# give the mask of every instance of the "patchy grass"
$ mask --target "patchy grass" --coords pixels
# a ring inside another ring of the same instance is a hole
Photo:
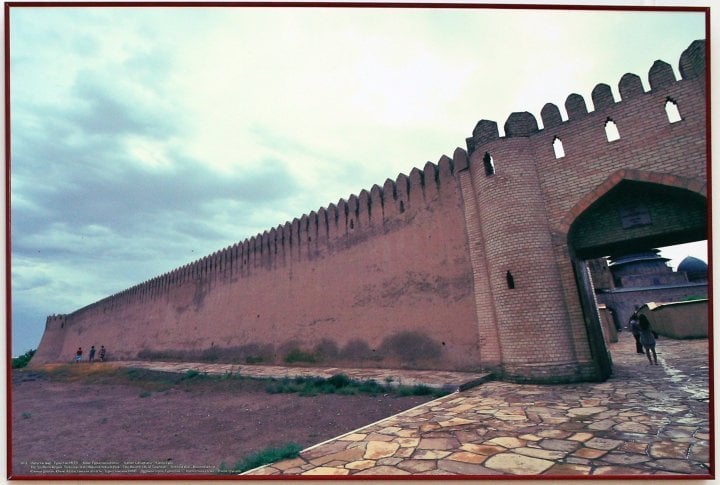
[[[90,383],[103,382],[110,378],[123,375],[128,369],[116,366],[108,365],[83,364],[49,364],[32,369],[37,373],[50,380],[70,382],[77,382],[82,381]]]
[[[268,393],[297,393],[301,396],[313,396],[319,394],[355,395],[364,394],[373,396],[381,394],[389,394],[403,396],[424,396],[441,397],[448,394],[447,390],[435,389],[425,385],[405,386],[397,386],[383,385],[374,380],[354,380],[343,374],[337,374],[327,379],[316,377],[298,377],[294,378],[270,379],[265,388]]]
[[[195,371],[185,374],[166,372],[162,372],[138,368],[127,368],[110,364],[52,364],[33,369],[34,372],[51,381],[68,382],[80,382],[88,384],[129,384],[137,387],[144,391],[163,391],[195,379],[200,372]]]
[[[436,390],[426,385],[419,384],[412,386],[400,386],[398,389],[398,394],[402,396],[421,396],[434,395]],[[443,395],[448,393],[444,393]]]
[[[192,369],[182,373],[165,372],[138,368],[127,368],[104,364],[63,364],[44,366],[36,371],[50,380],[69,382],[83,382],[91,384],[131,384],[143,390],[141,397],[148,397],[151,392],[160,392],[175,388],[180,388],[190,391],[194,389],[244,389],[263,390],[271,394],[286,393],[294,393],[306,397],[322,394],[355,395],[364,395],[429,396],[435,398],[447,395],[450,391],[443,389],[437,389],[424,385],[405,386],[403,385],[393,386],[388,379],[384,385],[374,380],[355,380],[344,374],[336,374],[326,379],[321,377],[267,378],[244,377],[238,374],[227,373],[220,375],[212,375]]]
[[[302,448],[301,446],[295,443],[290,443],[278,448],[270,447],[249,455],[236,462],[233,468],[228,469],[224,462],[220,464],[220,471],[223,473],[240,473],[268,464],[278,461],[297,457]]]

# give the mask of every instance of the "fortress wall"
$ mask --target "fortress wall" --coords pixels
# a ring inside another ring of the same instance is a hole
[[[51,315],[46,318],[45,329],[39,345],[33,360],[40,354],[39,360],[53,361],[54,357],[61,354],[64,342],[65,332],[64,328],[66,323],[66,315]],[[44,355],[50,358],[44,360]]]
[[[578,361],[581,373],[592,373],[592,356],[567,239],[568,225],[589,205],[588,194],[595,198],[624,178],[668,184],[704,193],[706,149],[705,124],[705,87],[703,74],[704,52],[699,42],[692,45],[683,56],[681,68],[688,78],[677,82],[669,65],[659,61],[649,70],[651,92],[644,92],[639,76],[630,73],[620,80],[621,100],[614,100],[609,86],[599,84],[593,92],[594,111],[589,112],[585,100],[578,95],[569,95],[565,105],[569,119],[563,121],[556,106],[549,104],[542,109],[543,130],[530,113],[513,113],[505,124],[505,137],[499,138],[496,122],[481,119],[468,142],[472,177],[477,205],[481,208],[479,217],[489,268],[490,290],[502,312],[498,312],[496,328],[500,328],[499,345],[506,376],[529,355],[547,364]],[[522,273],[512,272],[520,298],[503,283],[504,266],[522,268]],[[676,102],[683,120],[671,124],[664,107],[668,98]],[[604,125],[609,118],[616,122],[620,133],[620,140],[608,141]],[[557,159],[552,145],[556,137],[562,140],[565,156]],[[529,327],[543,329],[540,339],[522,339]],[[492,156],[494,175],[487,176],[483,161],[486,153]],[[537,288],[522,287],[522,278],[528,278]],[[491,333],[494,326],[487,324],[480,335]],[[522,303],[537,306],[535,316]],[[518,370],[516,374],[532,375],[533,369]],[[683,63],[691,63],[696,69],[683,69]],[[547,285],[555,291],[544,294],[543,285]]]
[[[676,80],[668,64],[658,61],[650,69],[647,93],[639,76],[627,73],[619,82],[620,99],[614,99],[610,87],[600,83],[592,92],[592,105],[575,93],[564,103],[569,118],[564,121],[557,106],[546,104],[541,113],[543,129],[531,113],[512,113],[500,138],[496,121],[480,120],[467,142],[468,152],[457,148],[451,160],[446,157],[351,196],[65,316],[52,316],[34,362],[70,359],[78,345],[107,344],[119,357],[185,353],[230,352],[277,362],[293,348],[325,355],[328,362],[451,369],[493,368],[512,379],[550,382],[601,379],[609,369],[592,311],[591,283],[568,241],[571,226],[575,244],[589,226],[578,217],[595,215],[593,204],[624,180],[655,183],[706,196],[706,163],[705,42],[697,40],[680,57],[681,80]],[[664,107],[669,99],[676,103],[683,120],[671,124]],[[621,138],[609,142],[604,128],[608,119],[616,123]],[[643,227],[619,234],[621,242],[640,237]],[[562,141],[565,156],[557,158],[552,147],[556,138]],[[658,230],[668,233],[679,229],[664,222]],[[697,215],[702,212],[702,196],[695,201]],[[693,220],[686,228],[696,230],[703,225]],[[612,196],[612,204],[624,203],[622,197]]]
[[[67,315],[59,349],[41,344],[38,361],[70,360],[78,346],[105,345],[113,358],[136,358],[140,352],[150,355],[208,352],[234,352],[243,358],[251,354],[278,362],[293,348],[317,354],[319,343],[326,352],[325,361],[350,361],[355,365],[395,365],[458,369],[471,369],[479,365],[472,284],[460,189],[449,158],[443,157],[437,165],[431,164],[376,187],[316,211],[154,279]]]

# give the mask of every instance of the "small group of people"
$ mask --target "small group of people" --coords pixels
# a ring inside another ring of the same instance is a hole
[[[643,314],[638,314],[637,308],[629,320],[628,326],[635,339],[636,347],[636,352],[640,354],[645,354],[651,365],[658,365],[656,350],[656,339],[657,335],[654,331],[647,316]]]
[[[106,348],[101,344],[98,355],[98,359],[103,363],[106,359]],[[90,349],[88,355],[88,362],[95,362],[96,349],[94,345]],[[83,350],[80,346],[76,352],[75,359],[76,363],[82,362],[83,356]]]

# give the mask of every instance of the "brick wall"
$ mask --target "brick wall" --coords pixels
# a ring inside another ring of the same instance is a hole
[[[294,348],[331,363],[463,369],[477,369],[480,364],[471,272],[460,189],[449,159],[443,158],[438,165],[428,164],[424,171],[414,170],[378,188],[296,220],[275,231],[279,238],[267,233],[68,315],[66,327],[53,335],[64,340],[62,346],[41,345],[38,361],[70,359],[78,346],[105,345],[114,358],[159,357],[165,356],[200,357],[214,354],[244,362],[249,358],[278,363]]]

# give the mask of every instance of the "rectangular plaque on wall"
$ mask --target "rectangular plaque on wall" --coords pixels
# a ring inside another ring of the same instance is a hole
[[[632,207],[627,207],[619,209],[623,229],[628,229],[652,224],[652,222],[649,210],[643,206],[634,206]]]

